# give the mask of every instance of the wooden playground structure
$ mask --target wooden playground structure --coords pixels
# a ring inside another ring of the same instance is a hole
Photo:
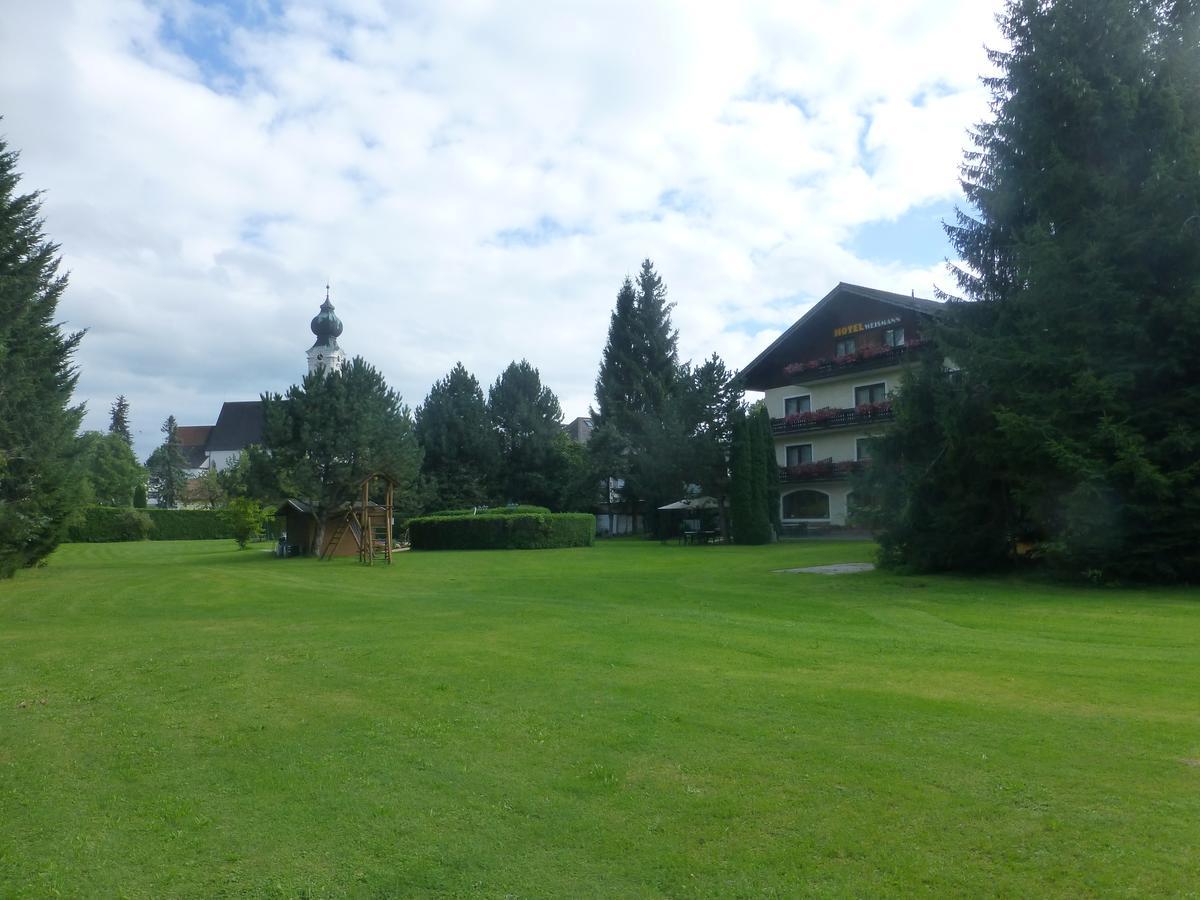
[[[391,565],[393,552],[393,525],[395,480],[384,472],[374,472],[359,483],[359,499],[353,502],[337,522],[331,536],[319,555],[322,560],[350,553],[339,551],[348,534],[353,540],[361,563],[371,565],[378,559]],[[383,504],[373,502],[370,498],[372,485],[377,480],[383,482]]]

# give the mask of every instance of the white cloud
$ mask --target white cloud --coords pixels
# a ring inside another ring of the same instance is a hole
[[[291,4],[275,18],[266,4],[246,3],[241,19],[189,1],[17,4],[0,35],[3,134],[22,155],[25,188],[43,188],[48,233],[60,243],[73,280],[61,310],[71,326],[91,329],[80,350],[80,397],[90,400],[89,426],[102,427],[113,395],[128,394],[146,451],[168,411],[186,422],[212,422],[220,402],[284,388],[303,373],[308,323],[330,278],[348,352],[366,355],[413,404],[460,358],[487,384],[511,358],[530,358],[573,416],[588,406],[611,304],[622,277],[650,255],[669,285],[685,358],[718,352],[739,367],[839,279],[922,293],[949,280],[935,264],[942,247],[907,265],[856,256],[849,247],[853,229],[927,204],[957,201],[957,167],[967,127],[986,113],[984,44],[997,42],[991,9],[945,0],[915,2],[502,4],[479,1],[398,5],[370,0]]]

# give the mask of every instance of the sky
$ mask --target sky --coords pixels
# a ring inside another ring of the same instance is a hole
[[[71,282],[58,311],[68,330],[88,330],[77,355],[86,428],[106,428],[113,397],[129,398],[138,454],[148,456],[169,413],[182,424],[214,423],[221,403],[284,390],[305,375],[310,323],[330,284],[346,354],[366,357],[414,409],[458,360],[488,387],[511,360],[527,358],[559,397],[567,420],[587,413],[617,289],[649,257],[667,285],[683,360],[719,354],[734,370],[745,365],[840,280],[921,296],[953,287],[945,262],[954,255],[939,224],[963,204],[957,173],[971,125],[987,117],[987,47],[1000,47],[993,0],[869,0],[517,2],[388,0],[226,0],[41,0],[7,4],[0,34],[0,134],[20,154],[21,190],[41,190],[46,234],[59,245]]]

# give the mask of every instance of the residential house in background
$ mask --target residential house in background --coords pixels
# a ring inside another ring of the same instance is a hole
[[[931,300],[841,282],[740,372],[747,391],[763,391],[772,426],[781,485],[781,517],[784,525],[814,524],[845,525],[851,498],[849,475],[869,463],[871,439],[881,433],[893,419],[890,397],[898,386],[904,369],[924,347],[923,333],[932,319],[944,313],[945,305]]]

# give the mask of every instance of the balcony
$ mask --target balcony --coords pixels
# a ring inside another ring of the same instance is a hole
[[[862,404],[856,407],[842,409],[831,407],[791,415],[784,418],[773,418],[771,422],[772,434],[777,435],[789,435],[803,432],[848,427],[861,427],[893,421],[894,417],[891,402],[886,400],[881,402]]]
[[[830,459],[797,465],[780,467],[779,474],[781,483],[794,483],[839,480],[844,480],[854,473],[862,471],[869,462],[865,460],[859,461],[852,460],[836,461]]]
[[[803,384],[830,378],[856,374],[868,370],[902,365],[914,352],[918,352],[926,343],[920,339],[913,339],[904,345],[893,347],[866,347],[846,356],[818,359],[788,364],[783,367],[784,374],[795,379],[794,383]]]

